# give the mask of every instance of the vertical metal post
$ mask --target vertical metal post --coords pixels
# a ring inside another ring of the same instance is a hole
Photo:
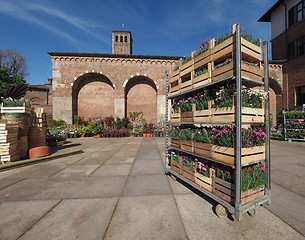
[[[165,74],[166,72],[166,106],[165,123],[165,155],[165,171],[166,175],[168,173],[169,165],[168,148],[168,132],[169,126],[168,115],[168,92],[169,88],[168,83],[168,73],[166,70]]]
[[[266,167],[269,168],[268,175],[267,187],[266,192],[269,198],[269,202],[270,204],[271,190],[271,184],[270,155],[270,109],[269,88],[269,73],[268,52],[268,41],[264,41],[263,44],[264,64],[264,89],[266,93],[267,91],[267,97],[265,103],[265,131],[267,135],[267,140],[265,145],[265,149]]]
[[[242,220],[241,219],[241,149],[242,145],[241,140],[241,132],[242,128],[241,124],[242,122],[241,107],[241,90],[242,86],[241,65],[241,28],[240,24],[237,24],[237,27],[235,37],[236,45],[235,52],[236,78],[236,134],[236,143],[235,147],[236,157],[236,188],[235,211],[235,215],[238,221]]]
[[[286,121],[285,110],[282,111],[283,115],[283,124],[282,122],[283,126],[284,132],[284,136],[285,142],[287,140],[286,133]]]

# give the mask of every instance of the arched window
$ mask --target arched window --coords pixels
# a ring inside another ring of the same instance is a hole
[[[120,36],[120,42],[123,42],[123,36]]]
[[[118,42],[118,36],[115,36],[115,41]]]
[[[127,42],[127,36],[125,36],[125,42]]]

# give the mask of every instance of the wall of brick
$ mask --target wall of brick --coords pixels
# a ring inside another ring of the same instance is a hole
[[[176,58],[157,59],[145,57],[141,58],[131,57],[121,57],[114,55],[107,57],[61,56],[60,55],[50,57],[53,63],[53,99],[57,101],[53,106],[53,111],[55,119],[63,119],[71,123],[74,114],[86,115],[89,118],[95,117],[93,113],[98,112],[101,116],[110,115],[116,116],[115,109],[113,102],[117,99],[125,99],[126,91],[125,87],[129,87],[136,82],[138,82],[130,88],[124,108],[126,113],[129,111],[138,109],[144,111],[144,116],[148,119],[157,119],[157,95],[165,95],[165,91],[166,71],[170,71],[175,64]],[[108,82],[110,86],[103,85],[97,83],[91,84],[93,77],[98,81]],[[73,103],[64,105],[66,101],[71,102]],[[108,88],[109,95],[106,94]],[[86,109],[90,105],[90,110]],[[88,84],[84,84],[87,80]],[[112,90],[108,87],[112,86]],[[103,109],[102,113],[99,109]]]

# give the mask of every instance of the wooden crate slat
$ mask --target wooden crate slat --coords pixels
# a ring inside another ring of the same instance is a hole
[[[211,178],[204,176],[201,174],[197,172],[195,172],[195,183],[205,189],[209,191],[210,192],[212,192],[212,178]]]
[[[209,76],[209,72],[207,72],[203,74],[194,78],[192,82],[194,86],[195,82],[196,83],[202,82],[206,80],[208,80]]]
[[[259,54],[262,54],[262,48],[252,43],[241,37],[241,44],[246,47],[252,50],[253,51],[254,51]]]
[[[181,149],[186,151],[193,152],[194,150],[194,148],[193,141],[189,140],[181,140]]]
[[[250,56],[260,61],[262,61],[262,55],[253,51],[246,47],[242,45],[241,48],[241,52]]]
[[[219,44],[212,48],[212,54],[215,54],[221,50],[230,46],[233,45],[233,36],[229,38]]]
[[[195,181],[194,169],[191,169],[182,165],[181,166],[181,172],[182,176],[183,176],[193,182]]]

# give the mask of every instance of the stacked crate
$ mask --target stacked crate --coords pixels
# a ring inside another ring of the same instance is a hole
[[[46,146],[47,126],[47,124],[45,114],[43,111],[43,108],[32,108],[30,118],[29,138],[29,149],[41,146]]]
[[[189,91],[193,89],[199,88],[207,84],[235,76],[236,67],[234,59],[235,47],[235,37],[236,25],[233,25],[233,35],[224,41],[215,46],[215,39],[209,40],[209,49],[199,55],[195,56],[196,51],[192,52],[190,61],[183,64],[182,60],[179,61],[179,69],[170,72],[169,77],[169,96]],[[262,49],[254,44],[242,38],[241,39],[241,55],[242,61],[241,66],[242,78],[245,79],[255,80],[261,82],[263,81],[263,69],[261,68],[262,56]],[[226,61],[229,61],[222,67],[214,68],[219,64],[221,64]],[[256,67],[247,63],[259,64]],[[204,73],[200,75],[195,74],[200,71]]]
[[[17,139],[18,139],[18,125],[16,124],[10,124],[5,121],[1,121],[0,124],[0,148],[1,164],[4,163],[21,160],[20,159],[20,155],[19,155]]]
[[[26,157],[28,149],[28,144],[29,122],[29,116],[31,111],[31,107],[26,107],[25,104],[21,107],[4,107],[2,102],[1,111],[2,115],[3,113],[2,120],[6,121],[7,124],[14,124],[19,127],[17,127],[17,138],[16,143],[20,158],[22,158]]]

